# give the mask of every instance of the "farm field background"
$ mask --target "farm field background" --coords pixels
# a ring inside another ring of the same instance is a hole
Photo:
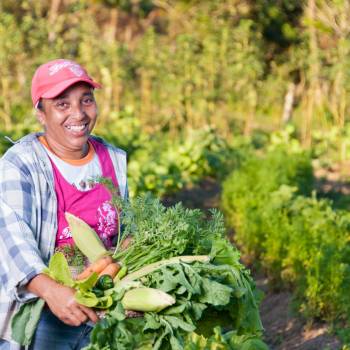
[[[251,268],[260,286],[265,290],[267,300],[288,299],[288,315],[301,325],[293,328],[283,322],[276,326],[271,317],[281,317],[282,308],[274,313],[262,304],[262,311],[270,314],[265,338],[273,349],[350,349],[350,256],[349,233],[350,108],[350,0],[308,0],[302,1],[186,0],[49,0],[1,0],[0,8],[0,153],[4,153],[11,143],[4,136],[16,139],[29,132],[40,130],[30,100],[30,80],[36,67],[47,60],[62,57],[79,61],[103,87],[96,95],[99,108],[99,120],[95,133],[127,151],[129,159],[129,182],[131,198],[150,191],[169,205],[181,199],[188,206],[207,209],[215,205],[224,212],[228,235],[241,251],[244,263]],[[306,335],[320,341],[310,342]],[[287,334],[294,331],[293,339]]]

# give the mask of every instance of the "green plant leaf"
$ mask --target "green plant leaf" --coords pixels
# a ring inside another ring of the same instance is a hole
[[[43,271],[56,281],[64,285],[71,287],[73,287],[75,282],[74,281],[71,275],[71,273],[66,259],[63,253],[59,252],[57,252],[51,257],[48,268]]]
[[[22,305],[18,311],[13,317],[11,321],[11,335],[13,340],[24,346],[30,345],[32,339],[34,334],[41,315],[42,310],[44,306],[45,302],[43,299],[39,299]]]

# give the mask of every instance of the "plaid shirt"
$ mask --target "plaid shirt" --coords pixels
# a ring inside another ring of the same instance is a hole
[[[26,291],[25,286],[30,280],[44,269],[54,251],[57,226],[57,204],[52,167],[47,153],[37,138],[40,134],[29,134],[18,141],[8,150],[0,160],[0,338],[9,340],[9,334],[10,319],[21,303],[30,301],[37,296]],[[106,143],[97,137],[96,140],[104,143],[109,151],[115,169],[121,195],[127,198],[126,157],[125,152]],[[13,350],[21,347],[13,346]]]

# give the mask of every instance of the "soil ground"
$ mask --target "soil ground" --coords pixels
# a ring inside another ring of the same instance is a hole
[[[290,292],[286,291],[282,291],[278,292],[270,290],[266,277],[260,274],[253,273],[253,277],[256,283],[258,288],[264,291],[265,296],[261,303],[260,312],[265,331],[265,339],[271,350],[341,350],[341,343],[335,336],[330,334],[329,326],[323,323],[317,323],[309,324],[292,310],[292,296]],[[165,205],[172,205],[180,201],[187,207],[192,208],[199,208],[206,211],[210,208],[218,208],[220,199],[220,186],[216,181],[210,178],[206,178],[197,185],[191,188],[186,188],[175,195],[167,197],[163,201]],[[320,184],[325,190],[325,196],[332,198],[334,185],[327,179],[326,175],[322,173],[320,180]]]
[[[269,290],[266,278],[262,276],[254,276],[257,287],[266,293],[260,307],[260,312],[265,331],[265,340],[272,350],[336,350],[341,349],[341,342],[333,335],[329,334],[329,328],[326,324],[317,322],[310,324],[293,312],[292,303],[292,296],[290,292],[286,291],[274,292]]]

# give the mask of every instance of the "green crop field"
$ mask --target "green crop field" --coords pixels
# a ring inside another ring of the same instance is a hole
[[[104,87],[95,93],[100,115],[94,133],[128,152],[128,180],[131,203],[127,210],[135,213],[123,218],[131,231],[135,222],[145,229],[144,222],[161,228],[150,235],[159,251],[169,238],[182,247],[176,254],[218,254],[216,245],[223,236],[231,238],[224,252],[232,255],[221,279],[214,263],[210,272],[200,265],[175,265],[152,273],[143,281],[147,287],[162,287],[166,293],[181,295],[182,300],[167,313],[149,314],[140,321],[121,318],[121,297],[114,295],[112,316],[95,327],[88,349],[266,349],[262,342],[268,338],[260,324],[258,305],[263,297],[254,284],[255,274],[262,274],[268,281],[270,293],[287,290],[293,296],[293,312],[308,325],[316,322],[326,324],[329,334],[338,339],[340,345],[333,349],[350,349],[350,0],[0,0],[0,155],[12,145],[9,138],[16,140],[30,132],[40,131],[30,97],[31,78],[37,66],[56,57],[76,60]],[[211,179],[220,188],[216,205],[223,214],[214,214],[211,232],[202,220],[211,214],[179,205],[170,209],[162,206],[160,201],[175,197],[186,191],[190,203],[191,190],[199,188],[205,179]],[[138,267],[174,257],[176,253],[164,250],[164,255],[142,260]],[[145,236],[131,257],[141,257]],[[199,285],[192,290],[184,281],[193,277]],[[184,241],[179,244],[167,229],[177,232]],[[204,288],[218,288],[220,296],[212,294]],[[220,256],[216,267],[228,262]],[[206,299],[209,314],[202,314]],[[143,217],[141,204],[150,218]],[[285,349],[269,343],[271,349]],[[191,246],[189,237],[199,241]],[[163,235],[156,240],[153,234]],[[233,283],[235,270],[238,277]]]

